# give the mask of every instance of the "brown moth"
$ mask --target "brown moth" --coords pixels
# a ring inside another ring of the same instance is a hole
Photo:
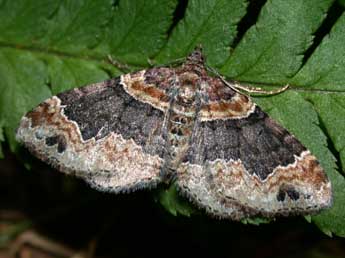
[[[318,161],[297,139],[260,109],[249,97],[235,90],[231,83],[225,83],[223,79],[208,75],[201,50],[197,49],[186,60],[181,67],[159,67],[123,75],[113,79],[64,92],[48,99],[23,117],[17,132],[17,139],[21,142],[36,156],[66,174],[72,174],[84,179],[92,186],[104,191],[125,192],[147,187],[154,187],[161,182],[175,183],[181,193],[210,214],[224,218],[236,220],[254,216],[272,217],[278,215],[309,214],[331,206],[332,198],[331,185]]]

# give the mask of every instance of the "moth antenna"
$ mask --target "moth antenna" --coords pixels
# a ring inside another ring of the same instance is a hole
[[[242,90],[248,93],[255,93],[269,95],[275,95],[283,92],[289,88],[289,84],[286,85],[278,89],[267,91],[268,90],[264,90],[259,87],[253,87],[240,85],[238,82],[234,81],[234,83],[232,84],[227,81],[224,76],[223,76],[215,69],[211,67],[207,66],[206,65],[207,70],[213,73],[223,81],[223,83],[237,92],[242,94],[244,93],[239,90]]]
[[[128,72],[130,71],[130,67],[126,64],[121,63],[113,58],[109,53],[107,56],[108,62],[112,65],[116,67],[114,68],[125,70],[123,71]]]

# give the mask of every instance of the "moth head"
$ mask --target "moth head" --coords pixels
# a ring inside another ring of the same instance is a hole
[[[200,76],[205,77],[203,76],[207,76],[207,74],[205,66],[205,58],[202,52],[202,51],[201,47],[197,47],[186,59],[186,60],[182,67],[185,71],[192,71],[196,73]]]
[[[205,61],[205,59],[202,52],[202,48],[201,46],[197,46],[192,53],[187,57],[186,62],[186,63],[191,64],[196,64],[203,65]]]

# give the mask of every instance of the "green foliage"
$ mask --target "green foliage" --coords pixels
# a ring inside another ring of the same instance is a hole
[[[14,136],[20,117],[47,97],[67,89],[99,81],[122,73],[127,69],[146,67],[151,63],[167,63],[186,56],[196,45],[202,44],[209,65],[216,67],[229,78],[248,83],[279,87],[286,84],[292,85],[289,90],[277,96],[256,97],[255,101],[274,118],[296,135],[319,159],[332,182],[334,193],[334,207],[310,218],[324,233],[345,236],[345,181],[343,177],[345,166],[345,16],[344,13],[304,63],[305,53],[313,43],[313,36],[324,20],[333,0],[268,0],[261,9],[258,19],[245,33],[237,45],[237,30],[240,22],[246,14],[248,3],[243,0],[189,0],[185,13],[177,20],[173,18],[178,0],[76,0],[72,1],[66,0],[1,0],[0,8],[0,141],[7,140],[13,152],[18,148]],[[176,190],[171,188],[158,194],[159,201],[173,214],[189,215],[193,211],[177,198]],[[251,220],[244,223],[257,224],[267,222],[264,220]],[[116,67],[108,63],[108,54],[116,62]]]
[[[98,63],[93,61],[74,58],[61,58],[53,56],[45,56],[44,59],[48,65],[48,73],[50,77],[51,91],[55,94],[71,88],[76,87],[76,85],[85,85],[91,82],[98,82],[106,79],[109,77],[107,72],[101,68]],[[112,73],[117,75],[121,73],[117,69]]]
[[[180,214],[185,216],[189,216],[197,211],[192,207],[188,201],[180,196],[175,186],[173,185],[166,189],[164,190],[160,190],[159,194],[157,195],[157,199],[169,212],[175,216],[179,215]]]
[[[233,42],[237,32],[237,24],[245,14],[245,9],[247,5],[246,1],[242,0],[234,0],[230,1],[224,0],[216,0],[208,1],[190,0],[188,6],[185,16],[174,29],[168,41],[157,57],[157,60],[161,63],[166,63],[172,60],[185,57],[189,53],[197,46],[201,44],[208,58],[208,63],[212,65],[220,65],[229,55],[230,44]]]
[[[2,48],[0,54],[0,76],[1,80],[0,85],[0,122],[3,126],[5,134],[8,138],[12,150],[14,150],[17,144],[14,138],[15,131],[21,116],[31,108],[48,97],[50,96],[50,91],[46,84],[47,84],[48,80],[47,68],[42,61],[29,51],[23,51],[10,48]]]
[[[1,19],[0,28],[1,33],[0,37],[2,44],[12,44],[17,45],[21,44],[31,46],[35,43],[36,40],[43,38],[49,27],[49,17],[51,17],[59,6],[59,2],[54,0],[40,1],[25,0],[17,1],[3,1],[0,2],[0,15]]]
[[[222,73],[230,77],[243,81],[284,84],[288,78],[292,77],[298,70],[302,64],[303,54],[312,42],[312,34],[321,23],[329,6],[333,2],[330,0],[322,0],[314,1],[310,0],[302,1],[271,0],[267,2],[262,9],[257,23],[249,29],[228,60],[222,69]]]
[[[46,23],[47,27],[42,38],[37,38],[37,44],[42,48],[47,48],[51,51],[55,49],[60,52],[81,54],[84,50],[86,55],[88,55],[90,50],[97,45],[104,36],[104,28],[107,24],[112,13],[111,0],[98,1],[90,0],[83,1],[53,1],[59,4],[55,12]],[[45,1],[37,1],[41,3]]]
[[[177,3],[176,0],[145,0],[143,1],[131,0],[120,1],[119,6],[115,9],[114,16],[109,28],[107,42],[110,47],[111,53],[116,59],[126,63],[141,64],[148,65],[148,58],[152,57],[158,52],[165,42],[167,37],[166,32],[168,30],[171,23],[172,15]]]

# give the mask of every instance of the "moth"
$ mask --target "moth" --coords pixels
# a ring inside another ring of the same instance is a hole
[[[127,74],[102,82],[71,90],[49,98],[24,116],[17,131],[17,139],[21,142],[37,157],[62,172],[80,177],[97,189],[116,193],[132,191],[143,188],[152,188],[161,183],[175,184],[179,192],[208,213],[215,216],[235,220],[256,216],[269,217],[280,215],[310,214],[331,206],[332,200],[331,184],[316,158],[294,136],[272,119],[246,95],[236,90],[236,85],[226,81],[218,76],[209,76],[201,49],[197,49],[189,55],[180,67],[158,67]]]

